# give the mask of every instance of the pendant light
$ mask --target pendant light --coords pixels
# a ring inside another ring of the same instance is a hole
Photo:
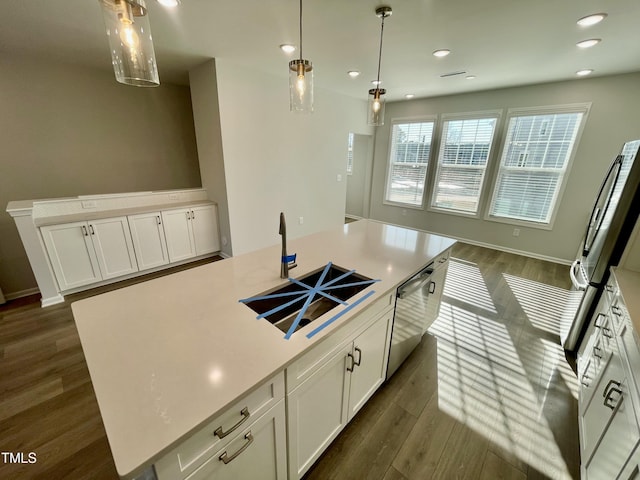
[[[117,81],[124,84],[139,86],[159,86],[159,78],[148,17],[148,12],[144,0],[98,0],[102,8],[115,76]]]
[[[302,113],[313,113],[313,75],[312,62],[308,60],[303,60],[302,39],[302,0],[300,0],[299,15],[299,32],[300,36],[299,45],[300,58],[289,62],[289,79],[290,101],[290,111]]]
[[[375,88],[369,90],[368,115],[367,124],[373,126],[380,126],[384,124],[384,117],[385,101],[384,97],[386,90],[380,87],[380,71],[383,40],[384,20],[392,14],[392,9],[388,6],[383,6],[376,8],[375,12],[377,17],[381,18],[381,29],[379,53],[377,77]]]

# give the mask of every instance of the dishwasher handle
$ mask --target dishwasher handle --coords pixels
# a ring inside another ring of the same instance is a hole
[[[417,275],[398,288],[397,293],[397,298],[403,299],[420,289],[421,289],[431,281],[431,276],[433,272],[433,268],[427,268]]]

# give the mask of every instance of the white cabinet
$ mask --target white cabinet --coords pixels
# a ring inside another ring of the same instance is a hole
[[[286,429],[284,395],[284,374],[281,372],[241,399],[210,422],[202,427],[155,463],[154,467],[158,480],[246,479],[244,478],[287,479],[286,448]]]
[[[186,480],[231,480],[248,479],[287,480],[285,409],[284,400],[280,400],[273,408],[249,426],[243,430],[222,450],[217,452],[192,474]]]
[[[203,206],[163,211],[162,215],[169,258],[171,262],[174,262],[217,251],[220,249],[216,210],[215,205],[205,205]]]
[[[291,368],[293,374],[291,378],[295,378],[296,372],[302,372],[306,379],[287,395],[288,436],[289,442],[289,474],[292,479],[300,478],[353,417],[384,381],[393,315],[393,309],[388,309],[354,336],[344,338],[343,344],[329,355],[325,355],[321,346],[315,351],[311,351],[306,357],[322,358],[322,362],[314,362],[314,358],[303,358],[296,362],[305,365],[300,368],[294,364]],[[314,365],[311,370],[305,369],[306,365]]]
[[[126,216],[88,221],[41,227],[41,231],[46,248],[61,291],[83,286],[102,280],[114,278],[138,271],[135,255]]]
[[[152,212],[128,216],[129,225],[138,265],[140,271],[168,264],[169,260],[163,225],[160,212]]]
[[[618,289],[613,275],[594,315],[590,336],[578,363],[578,371],[581,384],[579,398],[579,417],[582,478],[600,480],[619,478],[629,478],[637,473],[638,458],[632,456],[640,441],[640,429],[637,412],[639,406],[636,371],[640,358],[637,341],[626,308],[617,293]]]

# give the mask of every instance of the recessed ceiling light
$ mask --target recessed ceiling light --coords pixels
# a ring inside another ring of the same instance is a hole
[[[170,7],[171,8],[176,7],[180,4],[180,0],[157,0],[158,3],[166,7]]]
[[[577,24],[584,27],[594,25],[602,21],[607,17],[607,13],[597,13],[580,18],[577,22]]]
[[[382,82],[381,80],[373,80],[372,79],[371,84],[377,86],[383,83]]]
[[[576,72],[576,75],[581,76],[586,76],[591,74],[595,70],[591,69],[584,69]]]
[[[405,94],[405,98],[407,99],[411,99],[414,98],[415,95],[413,94]]]
[[[289,54],[293,53],[296,49],[296,47],[295,45],[287,44],[283,44],[278,47],[282,50],[282,51],[288,54]]]
[[[348,74],[351,78],[355,78],[359,76],[361,72],[353,70],[347,72]]]
[[[476,78],[476,76],[474,75],[467,75],[466,78],[468,80],[472,80]]]
[[[446,49],[441,49],[433,52],[433,55],[437,57],[444,57],[450,54],[451,53],[450,50]]]
[[[601,39],[586,39],[588,40],[584,40],[577,43],[575,44],[580,48],[589,48],[601,42]]]

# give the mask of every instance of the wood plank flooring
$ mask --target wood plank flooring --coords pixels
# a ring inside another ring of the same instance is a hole
[[[469,479],[579,478],[579,465],[575,376],[559,345],[557,331],[558,309],[568,288],[567,267],[459,243],[455,248],[447,281],[441,315],[416,351],[368,403],[306,475],[307,479]],[[36,452],[36,464],[0,464],[0,479],[118,479],[70,308],[71,301],[149,278],[142,278],[69,296],[65,303],[41,310],[38,297],[28,297],[0,306],[0,452]]]

